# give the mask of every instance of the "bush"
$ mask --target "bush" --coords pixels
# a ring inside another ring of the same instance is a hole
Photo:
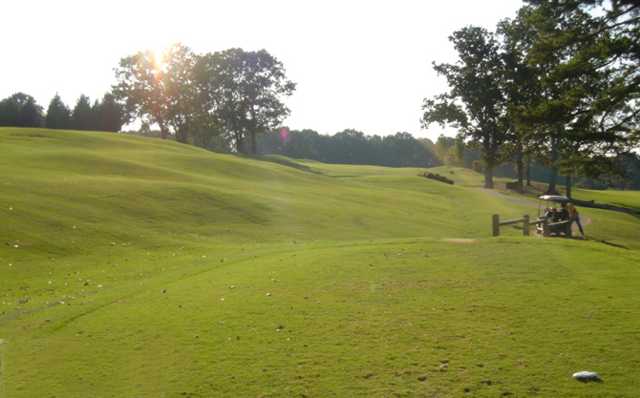
[[[426,178],[432,179],[441,182],[446,183],[452,185],[454,185],[454,181],[448,178],[434,173],[426,172],[422,175]]]

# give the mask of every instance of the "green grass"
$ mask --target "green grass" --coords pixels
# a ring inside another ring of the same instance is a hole
[[[0,128],[0,187],[0,340],[0,397],[67,397],[352,396],[550,396],[633,397],[640,386],[635,375],[640,368],[635,348],[640,320],[635,314],[640,303],[637,292],[640,220],[627,214],[583,208],[588,241],[524,238],[519,229],[506,227],[501,238],[490,238],[490,215],[496,213],[507,218],[536,213],[536,200],[478,188],[481,176],[463,169],[441,168],[434,170],[457,181],[453,187],[417,176],[425,170],[335,165],[278,158],[254,159],[217,154],[174,143],[112,134]],[[605,383],[585,385],[572,381],[570,374],[583,368],[601,372]],[[619,200],[634,201],[634,193],[615,193]]]
[[[576,198],[586,200],[593,200],[597,203],[601,203],[610,204],[623,207],[631,208],[640,212],[640,191],[624,191],[608,189],[609,190],[597,190],[577,189],[574,195]]]

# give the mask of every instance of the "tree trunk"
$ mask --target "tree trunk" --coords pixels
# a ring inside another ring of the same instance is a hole
[[[237,153],[246,153],[246,149],[244,143],[244,138],[242,134],[242,133],[235,132],[234,134],[235,138],[235,144]]]
[[[159,123],[160,131],[160,135],[162,139],[167,139],[169,135],[169,132],[167,126],[163,123]]]
[[[493,189],[494,188],[493,175],[493,164],[487,163],[485,167],[484,174],[484,187],[489,189]]]
[[[552,195],[556,195],[558,194],[557,189],[557,184],[558,170],[557,166],[552,166],[551,169],[551,175],[546,194]]]
[[[531,186],[531,160],[530,156],[527,156],[526,165],[526,184],[527,186]]]
[[[251,131],[251,136],[250,134],[251,142],[251,154],[256,155],[257,153],[257,148],[256,133],[255,131]]]
[[[180,130],[176,132],[176,140],[181,143],[188,143],[188,135],[184,130]]]
[[[551,175],[549,183],[546,194],[553,195],[558,195],[557,189],[558,167],[557,163],[558,159],[558,137],[552,137],[551,150]]]
[[[570,200],[572,197],[572,176],[569,174],[567,174],[565,181],[566,195]]]
[[[517,177],[518,187],[519,191],[523,192],[524,172],[524,157],[522,152],[518,151],[516,155],[516,159]]]

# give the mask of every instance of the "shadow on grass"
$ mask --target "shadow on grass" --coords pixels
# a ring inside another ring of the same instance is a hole
[[[235,156],[240,157],[246,159],[250,159],[274,163],[284,166],[293,168],[302,171],[306,172],[321,175],[325,175],[320,171],[312,168],[306,165],[298,163],[294,161],[284,158],[278,156],[270,155],[252,155],[236,153]]]
[[[620,244],[614,243],[603,239],[601,240],[594,240],[594,241],[610,246],[627,250],[629,250],[630,249],[626,246]]]

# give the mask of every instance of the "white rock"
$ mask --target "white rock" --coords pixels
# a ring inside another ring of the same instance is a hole
[[[600,381],[601,379],[597,372],[589,371],[580,371],[573,374],[572,377],[577,380],[582,382],[595,381]]]

